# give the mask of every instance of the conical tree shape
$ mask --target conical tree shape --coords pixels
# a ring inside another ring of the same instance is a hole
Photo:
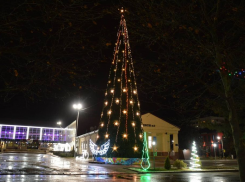
[[[143,133],[141,117],[140,111],[140,107],[134,70],[133,63],[129,41],[128,33],[126,23],[124,16],[124,11],[122,8],[121,13],[122,13],[121,18],[119,29],[117,33],[117,40],[115,44],[114,53],[111,67],[108,80],[107,87],[105,94],[104,106],[102,110],[97,142],[96,142],[98,146],[101,146],[110,139],[110,146],[108,152],[104,156],[110,157],[141,158],[142,153],[143,139]]]

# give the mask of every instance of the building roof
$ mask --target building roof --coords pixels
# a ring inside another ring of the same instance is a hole
[[[142,119],[143,125],[151,124],[152,125],[157,125],[157,127],[172,128],[172,129],[174,128],[180,130],[180,128],[160,118],[159,118],[156,116],[150,113],[145,113],[147,114],[142,115]]]

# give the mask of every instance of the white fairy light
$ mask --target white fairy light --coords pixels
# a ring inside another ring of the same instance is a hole
[[[92,154],[96,155],[100,154],[98,155],[102,155],[106,154],[109,148],[110,144],[110,139],[108,139],[108,141],[99,147],[90,139],[90,144],[89,142],[90,149],[92,153]]]

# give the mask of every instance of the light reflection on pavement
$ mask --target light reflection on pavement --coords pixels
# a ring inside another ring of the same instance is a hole
[[[63,181],[67,182],[86,181],[90,182],[102,180],[106,181],[115,181],[119,182],[124,181],[129,181],[156,182],[160,181],[169,182],[233,182],[238,182],[239,180],[238,172],[226,172],[220,173],[216,172],[196,173],[161,173],[139,174],[135,172],[127,169],[132,166],[113,165],[97,164],[88,163],[88,160],[82,161],[77,161],[73,158],[61,158],[56,156],[43,154],[28,154],[8,153],[0,154],[0,181],[9,182],[15,181],[20,182],[29,182],[40,181],[47,182],[45,181],[63,182]]]

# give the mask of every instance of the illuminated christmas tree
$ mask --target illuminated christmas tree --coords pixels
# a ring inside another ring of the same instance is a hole
[[[197,154],[197,150],[195,141],[193,141],[192,149],[191,156],[191,160],[190,165],[191,163],[190,169],[195,169],[200,168],[200,164],[198,155]]]
[[[128,32],[124,15],[124,9],[121,9],[121,17],[119,29],[117,33],[117,39],[115,45],[113,57],[106,90],[104,104],[102,111],[96,145],[90,142],[91,151],[95,154],[100,156],[113,157],[138,158],[142,158],[143,138],[143,127],[141,119],[140,107],[133,63],[129,41]],[[94,148],[98,146],[98,149]]]

